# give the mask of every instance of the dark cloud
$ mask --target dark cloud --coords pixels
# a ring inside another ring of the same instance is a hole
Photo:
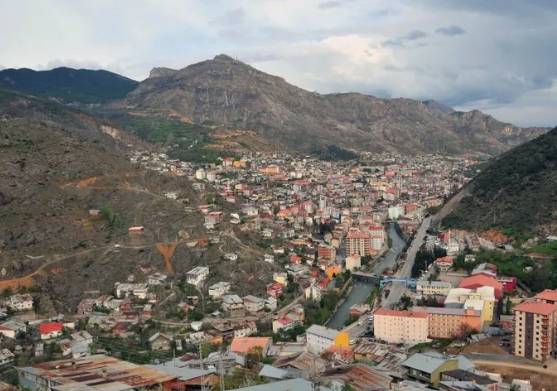
[[[429,35],[423,31],[419,30],[413,30],[406,34],[406,35],[387,40],[383,42],[383,46],[390,47],[404,47],[406,43],[419,40],[427,37]]]
[[[404,38],[407,40],[414,40],[421,39],[427,37],[427,34],[424,32],[420,30],[414,30],[407,34]]]
[[[452,26],[440,27],[438,28],[434,31],[438,34],[449,36],[453,36],[465,34],[465,30],[459,26],[455,25],[450,25]]]
[[[467,11],[479,13],[486,13],[523,18],[534,17],[546,14],[549,12],[557,13],[557,1],[553,0],[530,0],[526,1],[522,0],[464,0],[422,0],[421,3],[425,5],[458,11]]]

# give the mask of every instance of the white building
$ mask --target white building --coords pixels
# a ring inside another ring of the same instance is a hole
[[[421,280],[417,282],[416,288],[416,292],[421,295],[425,296],[434,295],[439,295],[446,296],[452,288],[451,283],[442,281],[433,281]]]
[[[220,298],[230,290],[231,286],[230,282],[219,282],[214,284],[209,287],[208,292],[209,296],[213,299],[218,299]]]
[[[193,285],[197,287],[200,287],[209,275],[209,268],[207,267],[202,266],[198,266],[186,273],[186,279],[187,283]]]
[[[319,355],[324,351],[334,346],[336,337],[338,336],[339,332],[338,330],[332,329],[322,326],[313,324],[310,328],[307,329],[306,334],[307,343],[306,348],[309,352]]]
[[[143,283],[124,283],[117,282],[115,285],[115,293],[117,298],[121,298],[126,297],[132,295],[140,299],[144,299],[147,298],[147,293],[148,291],[147,284]]]
[[[4,305],[13,311],[25,311],[33,309],[33,297],[29,294],[16,294],[11,296],[6,300],[4,301]]]
[[[147,284],[150,286],[154,286],[161,285],[166,281],[167,277],[168,276],[162,273],[157,272],[152,274],[147,277]]]
[[[206,173],[204,169],[203,168],[199,168],[195,173],[195,178],[198,180],[204,180],[206,177]]]
[[[346,262],[345,267],[347,270],[354,271],[355,269],[359,269],[361,266],[361,256],[356,254],[350,256],[346,257],[345,264]]]
[[[404,209],[402,206],[398,205],[397,206],[393,206],[388,208],[388,215],[389,219],[397,220],[400,216],[404,215]]]

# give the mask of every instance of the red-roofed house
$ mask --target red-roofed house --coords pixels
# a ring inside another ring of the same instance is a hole
[[[283,294],[284,287],[285,286],[277,282],[273,282],[267,286],[267,294],[275,299],[279,297]]]
[[[62,335],[63,327],[63,323],[59,322],[48,322],[39,324],[39,329],[40,339],[45,340],[50,339],[58,337]]]
[[[245,364],[245,358],[248,353],[252,353],[256,352],[260,349],[261,356],[266,357],[268,351],[271,345],[272,341],[271,337],[235,337],[232,341],[230,348],[230,352],[237,354],[237,361],[241,364]]]
[[[449,256],[444,257],[437,258],[434,262],[435,264],[439,269],[439,270],[445,272],[452,268],[454,262],[453,258]]]
[[[551,304],[557,304],[557,290],[553,290],[547,289],[535,295],[535,300]]]
[[[503,285],[494,278],[490,276],[483,274],[477,274],[463,279],[459,284],[459,288],[476,289],[483,286],[488,286],[493,287],[495,292],[495,296],[497,300],[501,299],[503,296]]]

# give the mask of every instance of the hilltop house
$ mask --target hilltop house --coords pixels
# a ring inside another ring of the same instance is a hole
[[[193,285],[197,287],[200,287],[208,276],[209,274],[209,269],[208,267],[198,266],[186,273],[186,279],[187,283]]]

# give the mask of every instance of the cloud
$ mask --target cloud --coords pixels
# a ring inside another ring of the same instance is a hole
[[[166,0],[163,4],[150,0],[133,0],[82,2],[67,0],[19,0],[6,3],[0,14],[0,60],[5,67],[26,67],[44,69],[57,66],[104,68],[138,80],[145,78],[152,67],[163,66],[178,69],[221,53],[226,53],[307,89],[326,93],[354,91],[378,96],[432,99],[451,105],[483,108],[497,114],[498,118],[523,124],[544,121],[550,124],[557,123],[557,111],[544,102],[557,101],[555,55],[557,47],[557,2],[548,0],[469,0],[355,1],[333,0],[237,0],[232,8],[229,1]]]
[[[318,7],[321,9],[328,9],[340,7],[343,4],[339,1],[326,1],[319,3]]]
[[[392,39],[389,39],[383,42],[383,46],[398,47],[403,47],[407,43],[412,41],[416,41],[424,38],[428,36],[428,34],[420,30],[413,30],[406,34]]]
[[[462,28],[456,25],[450,25],[452,26],[441,27],[436,29],[435,32],[438,34],[449,36],[452,36],[465,34],[465,30]]]

